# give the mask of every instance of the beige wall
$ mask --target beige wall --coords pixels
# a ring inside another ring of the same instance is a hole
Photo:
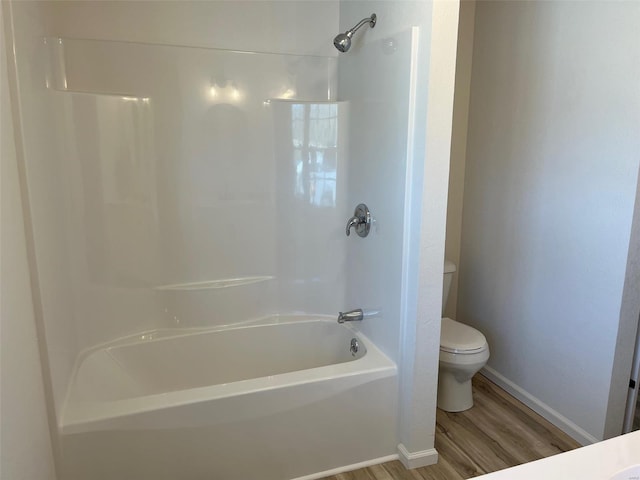
[[[463,0],[460,5],[455,87],[450,165],[445,248],[445,258],[459,265],[463,201],[468,118],[472,60],[475,11],[475,0]],[[454,274],[448,301],[445,306],[444,315],[451,318],[455,318],[458,287],[458,275]]]
[[[1,413],[0,430],[0,478],[8,480],[53,480],[55,476],[46,412],[44,393],[36,333],[25,242],[25,237],[13,126],[10,107],[6,52],[3,41],[0,50],[1,172],[1,213],[0,260],[1,264],[0,335],[0,409]],[[4,39],[2,12],[0,7],[0,38]]]
[[[465,182],[457,318],[483,331],[492,350],[487,373],[584,444],[604,438],[612,374],[623,307],[625,319],[637,319],[639,304],[637,289],[623,301],[624,285],[636,285],[626,270],[636,256],[630,242],[639,168],[640,132],[640,45],[637,26],[640,22],[639,2],[525,2],[483,1],[476,4],[476,12]]]

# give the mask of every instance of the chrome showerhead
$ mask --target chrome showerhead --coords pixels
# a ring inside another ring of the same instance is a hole
[[[340,52],[344,52],[348,51],[351,45],[351,39],[350,32],[345,33],[341,33],[337,35],[334,39],[334,45]]]
[[[369,17],[365,18],[352,28],[343,33],[338,34],[334,39],[334,45],[339,51],[344,53],[348,51],[351,45],[351,39],[355,32],[366,23],[370,23],[369,24],[371,28],[375,27],[377,19],[375,12]]]

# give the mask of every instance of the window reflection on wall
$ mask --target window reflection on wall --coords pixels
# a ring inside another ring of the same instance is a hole
[[[152,112],[149,98],[107,96],[95,96],[96,135],[98,144],[96,151],[97,169],[101,178],[103,199],[104,205],[142,205],[155,209],[155,159],[153,139],[153,123]]]
[[[67,141],[76,163],[71,166],[82,174],[82,181],[77,187],[82,194],[83,204],[74,206],[78,221],[82,222],[85,234],[86,263],[89,277],[94,283],[124,286],[143,285],[153,281],[157,268],[157,237],[158,211],[154,123],[151,99],[147,98],[97,94],[71,94],[73,118],[69,121]]]
[[[298,104],[292,105],[292,137],[294,153],[295,171],[295,196],[313,205],[323,207],[334,207],[336,203],[336,191],[338,112],[338,104]]]

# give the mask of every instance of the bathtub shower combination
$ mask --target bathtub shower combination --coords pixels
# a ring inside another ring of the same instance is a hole
[[[368,76],[370,65],[404,74],[395,86],[376,75],[338,101],[339,57],[275,54],[47,36],[37,50],[42,95],[22,98],[46,124],[45,135],[28,145],[47,147],[26,157],[44,321],[54,402],[59,431],[62,480],[277,480],[318,478],[338,470],[397,457],[399,310],[406,154],[384,154],[408,143],[411,32],[345,54],[344,77]],[[373,155],[392,160],[384,169],[385,202],[369,197],[366,170]],[[354,116],[379,119],[381,131],[394,131],[363,143],[361,130],[353,139]],[[375,26],[375,14],[336,38],[336,47],[346,53],[353,37]],[[381,88],[389,89],[392,106],[377,97]],[[383,245],[386,249],[376,265],[368,261]]]
[[[237,2],[138,3],[16,2],[13,6],[17,92],[23,128],[24,170],[38,291],[36,306],[47,392],[55,425],[53,447],[60,480],[309,480],[402,456],[399,363],[404,318],[405,206],[416,110],[418,27],[395,31],[390,21],[383,40],[379,26],[385,17],[349,4],[349,29],[338,34],[339,13],[335,2],[253,2],[250,11]],[[234,21],[251,14],[243,48],[265,48],[287,53],[228,50]],[[298,25],[290,38],[271,29],[313,17],[313,33]],[[198,17],[208,32],[199,39],[179,30]],[[420,458],[436,455],[420,437],[410,452]],[[177,12],[175,37],[164,28]]]

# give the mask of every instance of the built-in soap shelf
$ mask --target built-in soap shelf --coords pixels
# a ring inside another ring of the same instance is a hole
[[[62,92],[117,96],[141,100],[158,97],[171,100],[177,97],[185,104],[197,98],[201,104],[215,105],[220,103],[239,106],[249,102],[264,103],[268,99],[316,98],[319,84],[329,100],[335,90],[333,74],[337,68],[337,57],[329,57],[229,50],[197,46],[186,46],[54,37],[43,37],[47,88]]]
[[[232,287],[243,286],[264,282],[275,279],[275,276],[252,276],[250,277],[244,277],[206,281],[165,285],[153,287],[154,290],[161,291],[190,291],[207,290],[228,288]]]
[[[116,97],[124,101],[150,103],[150,97],[142,92],[134,93],[128,89],[122,90],[107,89],[98,91],[76,81],[77,76],[83,77],[81,73],[85,67],[79,65],[92,65],[90,52],[83,52],[83,44],[100,45],[100,42],[93,40],[64,39],[59,37],[45,37],[43,41],[45,49],[46,68],[45,73],[45,80],[47,88],[63,92],[94,95],[109,97]],[[69,66],[66,52],[67,48],[71,50],[70,57],[75,60]]]

